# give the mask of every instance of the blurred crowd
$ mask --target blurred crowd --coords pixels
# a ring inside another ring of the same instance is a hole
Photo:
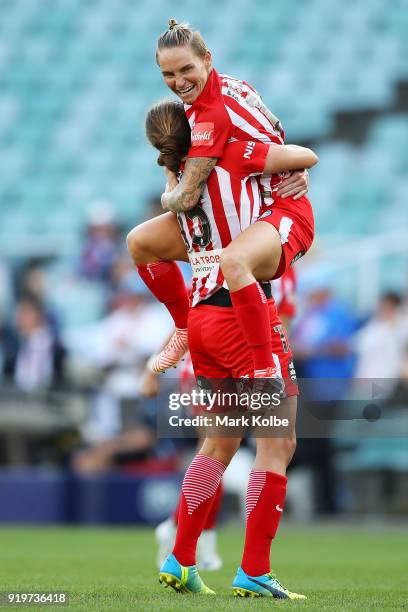
[[[0,380],[0,436],[2,431],[1,412],[7,401],[5,390],[13,389],[26,398],[56,390],[63,391],[68,395],[77,392],[86,397],[87,413],[69,453],[70,467],[82,474],[102,473],[116,467],[160,459],[164,461],[179,451],[179,445],[156,438],[156,415],[159,403],[143,396],[142,389],[148,357],[159,349],[172,330],[172,322],[164,308],[153,299],[135,271],[126,250],[125,237],[127,229],[117,226],[110,203],[97,201],[90,207],[88,224],[77,258],[62,262],[47,258],[10,262],[0,259]],[[395,291],[385,291],[371,313],[362,316],[336,294],[335,281],[328,271],[311,266],[300,272],[300,285],[298,311],[291,333],[298,378],[315,380],[314,400],[329,400],[334,386],[326,385],[324,379],[341,380],[335,395],[338,402],[346,392],[345,379],[383,379],[388,404],[404,406],[408,405],[408,304],[406,295]],[[334,512],[337,506],[333,462],[334,446],[329,436],[319,441],[305,439],[299,445],[293,466],[307,465],[318,468],[320,480],[321,512]]]
[[[146,359],[170,328],[165,315],[153,302],[146,288],[135,271],[127,254],[124,229],[117,226],[109,202],[96,202],[90,207],[88,225],[77,257],[69,260],[57,261],[47,257],[13,262],[2,261],[0,265],[1,300],[0,305],[0,370],[3,383],[12,384],[24,391],[30,392],[77,383],[82,375],[77,364],[82,361],[84,366],[109,371],[110,387],[125,393],[137,392],[137,382]],[[125,378],[126,367],[132,371],[131,377]],[[117,368],[121,371],[122,377],[112,375]]]
[[[1,300],[0,305],[0,436],[2,428],[1,415],[6,406],[11,390],[22,393],[22,402],[29,403],[32,398],[39,396],[46,405],[51,391],[62,391],[67,396],[78,393],[86,399],[87,413],[73,446],[75,468],[87,472],[102,472],[120,454],[142,458],[155,444],[154,431],[155,422],[149,406],[140,408],[140,387],[147,359],[163,342],[171,330],[171,319],[150,294],[134,268],[126,250],[126,234],[128,230],[117,225],[110,202],[98,201],[90,205],[87,225],[77,257],[64,261],[47,258],[0,262]],[[155,213],[156,200],[152,200],[151,214]],[[84,451],[95,448],[95,454]]]

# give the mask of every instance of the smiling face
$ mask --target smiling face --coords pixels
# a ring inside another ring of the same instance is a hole
[[[200,94],[204,88],[212,68],[211,61],[211,55],[208,50],[203,57],[198,56],[191,47],[187,45],[179,46],[162,49],[157,54],[157,60],[165,82],[170,89],[186,104],[192,104]]]

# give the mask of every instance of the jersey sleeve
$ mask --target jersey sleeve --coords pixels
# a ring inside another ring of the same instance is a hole
[[[188,153],[188,158],[205,157],[213,157],[220,158],[223,156],[225,147],[232,132],[232,126],[228,115],[222,105],[219,109],[207,108],[197,113],[195,123],[191,133],[191,146]]]
[[[227,144],[224,150],[223,158],[217,163],[230,173],[240,177],[244,178],[250,175],[258,174],[262,174],[264,170],[267,156],[269,149],[269,145],[264,143],[252,141],[236,141]]]

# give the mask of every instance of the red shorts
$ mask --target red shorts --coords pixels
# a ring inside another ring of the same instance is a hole
[[[252,378],[254,366],[251,352],[245,341],[232,307],[228,307],[200,304],[190,310],[188,322],[188,340],[195,376],[200,376],[209,379],[236,379],[248,375]],[[285,382],[285,391],[287,396],[299,395],[291,348],[272,298],[268,303],[270,312],[272,335],[272,348],[275,365]]]
[[[311,204],[308,198],[304,196],[295,201],[293,197],[285,198],[281,198],[274,193],[273,197],[274,201],[271,206],[264,206],[261,208],[260,215],[257,221],[263,221],[272,224],[278,231],[281,237],[282,249],[282,256],[276,273],[274,278],[279,278],[285,271],[308,251],[314,239],[314,218]]]

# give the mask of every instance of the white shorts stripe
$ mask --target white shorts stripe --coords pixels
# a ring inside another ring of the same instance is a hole
[[[279,226],[279,232],[281,239],[281,243],[282,245],[288,242],[288,238],[291,228],[293,224],[293,220],[291,218],[284,216],[283,218],[282,216]]]

